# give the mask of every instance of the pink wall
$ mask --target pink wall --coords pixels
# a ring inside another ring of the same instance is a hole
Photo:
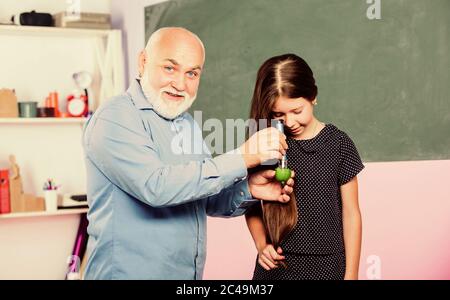
[[[360,202],[363,219],[363,242],[360,269],[360,279],[368,279],[367,274],[379,267],[381,279],[450,279],[450,160],[444,161],[395,162],[383,163],[367,163],[366,168],[359,177],[360,191]],[[208,222],[208,255],[204,279],[250,279],[254,267],[256,252],[246,226],[244,217],[230,219],[210,218]],[[379,257],[379,265],[367,260],[372,255]]]

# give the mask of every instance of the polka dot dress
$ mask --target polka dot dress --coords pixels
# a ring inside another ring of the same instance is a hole
[[[273,270],[267,271],[257,263],[255,269],[253,278],[257,280],[268,280],[289,279],[293,280],[306,279],[343,279],[345,274],[345,251],[343,237],[342,212],[342,201],[340,191],[340,186],[348,182],[365,168],[353,142],[348,135],[331,124],[327,124],[313,139],[305,140],[286,139],[289,147],[287,152],[288,166],[296,172],[294,191],[296,197],[298,212],[298,220],[297,224],[280,245],[286,258],[287,268],[280,267]]]

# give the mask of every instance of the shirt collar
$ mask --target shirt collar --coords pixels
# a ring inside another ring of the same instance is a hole
[[[136,107],[141,110],[145,110],[147,109],[155,111],[156,114],[162,118],[168,120],[170,120],[162,116],[160,116],[153,106],[147,99],[143,92],[139,79],[134,79],[131,83],[127,91],[127,93]],[[188,112],[184,112],[172,120],[184,119],[187,113]]]
[[[137,108],[140,109],[154,109],[152,104],[148,101],[144,94],[142,90],[142,88],[138,79],[134,79],[131,83],[127,91],[127,94],[131,97],[132,101]]]

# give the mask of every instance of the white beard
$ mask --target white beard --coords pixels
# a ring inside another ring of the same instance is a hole
[[[196,99],[196,95],[191,98],[187,93],[183,92],[176,92],[176,94],[184,96],[183,100],[179,102],[174,101],[166,100],[162,97],[163,92],[168,92],[175,93],[168,88],[164,88],[158,91],[157,91],[150,86],[150,82],[148,72],[144,71],[144,75],[142,77],[140,81],[143,92],[147,100],[152,104],[155,111],[161,116],[167,119],[174,119],[180,115],[188,110]]]

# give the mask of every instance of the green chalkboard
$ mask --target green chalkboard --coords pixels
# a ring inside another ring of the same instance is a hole
[[[192,109],[203,111],[203,119],[218,118],[222,120],[236,118],[247,119],[257,70],[263,61],[272,56],[287,53],[296,53],[305,59],[314,71],[319,90],[319,104],[316,109],[318,119],[328,123],[333,123],[352,137],[365,161],[386,161],[450,159],[450,0],[381,0],[381,19],[370,20],[366,13],[370,5],[364,0],[173,0],[145,8],[146,38],[157,28],[169,26],[182,26],[198,34],[205,44],[207,56],[205,68],[197,100]]]

